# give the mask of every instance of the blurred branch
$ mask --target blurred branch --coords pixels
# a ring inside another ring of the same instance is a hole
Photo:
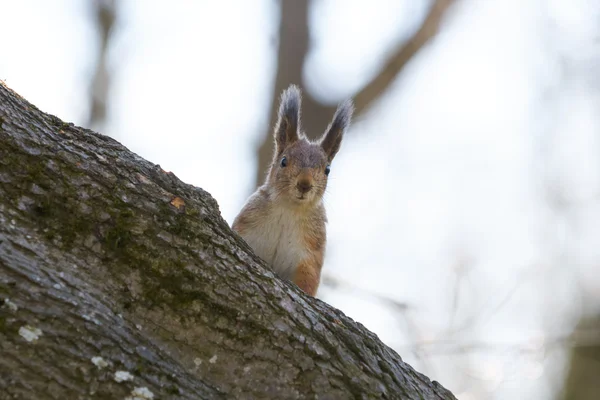
[[[409,40],[408,40],[393,53],[381,70],[377,75],[354,96],[355,107],[357,115],[365,111],[390,85],[401,71],[416,54],[438,33],[441,22],[447,11],[456,0],[436,0],[431,7],[428,14],[420,27]]]
[[[323,275],[323,286],[326,286],[339,292],[340,289],[345,290],[351,293],[353,298],[360,296],[373,299],[381,303],[392,311],[395,318],[399,323],[403,325],[403,329],[408,337],[410,337],[412,342],[418,342],[423,335],[420,335],[418,326],[409,314],[410,311],[415,309],[409,304],[381,294],[355,285],[347,281],[342,280],[335,276],[331,275]],[[424,353],[422,348],[414,347],[411,350],[413,354],[421,363],[420,369],[423,371],[431,371],[432,367],[427,357],[424,357]]]
[[[457,326],[453,326],[443,335],[455,335],[482,324],[490,320],[494,316],[507,304],[526,281],[525,272],[519,275],[519,278],[514,280],[514,284],[505,286],[510,286],[510,289],[501,297],[497,295],[489,296],[485,302],[467,318]],[[485,310],[489,310],[487,314]]]
[[[497,343],[470,341],[466,343],[453,340],[436,340],[416,342],[403,346],[396,346],[395,349],[401,353],[404,351],[414,351],[420,349],[427,349],[427,352],[433,354],[449,354],[496,350],[499,351],[512,351],[524,354],[544,352],[551,348],[562,346],[577,349],[583,349],[600,346],[600,330],[596,329],[577,329],[571,335],[556,336],[539,340],[535,339],[518,343]]]
[[[99,36],[98,54],[91,82],[89,120],[88,118],[87,127],[97,131],[103,131],[106,120],[107,99],[110,83],[110,78],[107,67],[107,52],[109,45],[110,35],[116,19],[116,7],[115,0],[95,0],[92,4],[94,21],[97,27]]]
[[[264,130],[265,134],[258,151],[258,162],[256,178],[256,186],[260,185],[272,157],[272,149],[271,128],[274,124],[280,94],[290,83],[301,84],[305,59],[309,49],[310,33],[307,15],[313,0],[297,0],[295,1],[280,1],[280,25],[277,69],[269,117],[269,126]],[[356,110],[355,117],[365,112],[387,89],[401,71],[416,54],[437,34],[442,20],[447,11],[457,0],[435,0],[419,29],[394,52],[390,56],[379,72],[357,92],[353,96]],[[321,104],[304,90],[303,95],[303,126],[308,136],[313,139],[323,132],[335,111],[335,106]]]
[[[366,297],[370,297],[382,303],[395,312],[404,313],[412,307],[409,304],[386,296],[370,290],[359,287],[349,282],[340,279],[331,275],[323,275],[322,279],[323,285],[333,289],[343,289],[352,292],[353,296],[360,295]]]

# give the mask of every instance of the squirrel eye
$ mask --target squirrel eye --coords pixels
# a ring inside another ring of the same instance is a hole
[[[287,162],[287,158],[284,156],[281,161],[281,167],[286,167],[288,163]]]
[[[330,165],[327,165],[325,169],[325,175],[329,175],[330,171]]]

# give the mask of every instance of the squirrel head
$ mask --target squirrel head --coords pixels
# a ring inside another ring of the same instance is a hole
[[[275,149],[273,161],[267,179],[268,187],[272,194],[279,200],[284,200],[295,205],[308,205],[313,204],[321,200],[325,191],[332,162],[340,147],[344,133],[350,123],[353,111],[352,101],[348,100],[340,104],[334,114],[331,122],[321,137],[315,141],[310,141],[302,130],[300,122],[301,94],[297,86],[291,85],[282,93],[279,109],[277,122],[274,129]]]

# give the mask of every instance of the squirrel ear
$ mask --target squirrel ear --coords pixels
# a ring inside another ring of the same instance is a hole
[[[353,103],[351,100],[347,100],[339,105],[335,113],[332,121],[321,139],[320,143],[328,158],[328,161],[331,162],[340,148],[344,132],[348,127],[350,123],[354,109]]]
[[[275,140],[278,150],[282,150],[288,145],[298,140],[299,134],[301,96],[299,88],[295,85],[291,84],[282,94],[278,114],[278,118],[274,132]]]

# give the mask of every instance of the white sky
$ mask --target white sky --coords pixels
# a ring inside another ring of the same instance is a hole
[[[320,297],[358,320],[399,351],[405,360],[454,391],[460,399],[551,398],[562,378],[563,352],[554,348],[543,355],[543,344],[569,332],[581,307],[581,293],[600,292],[595,266],[600,258],[597,242],[599,221],[598,83],[585,78],[600,61],[598,48],[591,38],[597,34],[599,13],[592,0],[465,0],[448,20],[443,34],[416,59],[372,111],[354,124],[334,164],[326,201],[330,220],[326,272],[356,287],[384,294],[410,306],[406,318],[357,291],[322,287]],[[269,107],[275,59],[274,46],[278,25],[275,1],[127,1],[122,1],[122,14],[109,60],[114,71],[109,123],[105,131],[140,155],[174,173],[183,180],[208,190],[218,201],[224,218],[231,223],[252,187],[254,154]],[[96,43],[84,0],[0,0],[3,18],[0,28],[0,79],[43,110],[78,124],[86,123],[87,87]],[[375,73],[385,52],[416,25],[413,17],[426,11],[421,3],[389,0],[365,1],[321,0],[311,11],[314,47],[307,62],[304,88],[329,103],[350,95]],[[578,223],[576,232],[562,227],[541,189],[545,170],[576,202],[567,216]],[[439,345],[427,357],[408,351],[413,342],[450,339],[463,343],[486,343],[492,348],[447,355]],[[526,356],[514,350],[524,346],[534,350]],[[472,263],[459,269],[460,256]],[[457,301],[454,296],[455,282],[461,282]],[[453,335],[448,331],[467,326]]]

